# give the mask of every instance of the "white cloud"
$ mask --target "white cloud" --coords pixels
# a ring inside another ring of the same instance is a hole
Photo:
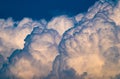
[[[10,68],[12,73],[18,77],[18,78],[27,79],[33,79],[35,77],[41,78],[42,77],[46,77],[52,70],[52,66],[56,56],[60,53],[58,53],[58,47],[57,49],[58,44],[57,44],[59,40],[58,40],[60,36],[59,36],[57,32],[53,30],[44,30],[40,28],[36,27],[37,29],[34,28],[34,29],[30,36],[26,38],[26,43],[24,49],[26,49],[21,52],[28,53],[31,55],[31,59],[30,57],[29,59],[23,56],[19,59],[18,59],[16,63],[13,64]],[[37,31],[40,30],[42,31]],[[25,70],[26,69],[28,70]]]
[[[116,6],[112,1],[105,0],[101,0],[97,2],[96,3],[96,4],[89,9],[88,12],[83,14],[81,13],[74,17],[69,18],[69,17],[64,16],[60,16],[52,19],[51,21],[47,23],[47,22],[43,20],[39,22],[38,21],[34,21],[31,19],[26,18],[19,22],[15,22],[11,19],[5,20],[0,20],[0,54],[2,54],[4,58],[5,57],[10,56],[10,54],[12,54],[10,58],[9,57],[10,62],[7,61],[8,67],[8,68],[4,67],[1,69],[6,69],[6,72],[11,72],[10,78],[14,75],[16,78],[25,79],[40,79],[38,78],[45,79],[43,78],[52,79],[70,79],[69,75],[73,75],[72,76],[71,78],[76,79],[114,79],[118,78],[120,73],[119,69],[120,65],[120,33],[119,8],[120,2],[119,0]],[[11,53],[16,49],[22,49],[18,52]],[[4,74],[5,72],[0,71]],[[14,25],[17,24],[17,26]],[[33,31],[31,30],[34,29]]]
[[[58,16],[60,17],[53,18],[53,20],[48,23],[47,28],[50,29],[54,29],[55,30],[62,36],[65,31],[74,26],[74,24],[72,18],[67,18],[67,16]]]
[[[15,22],[11,19],[3,20],[2,18],[0,21],[0,54],[3,55],[3,56],[5,59],[10,56],[12,52],[16,49],[22,49],[24,46],[24,40],[27,35],[30,34],[34,27],[38,26],[42,26],[41,25],[39,22],[33,21],[32,20],[28,18],[24,18],[23,20],[19,22]]]
[[[120,50],[117,49],[119,49],[119,36],[115,36],[118,35],[119,35],[119,27],[116,25],[119,25],[119,20],[117,19],[116,21],[116,17],[118,17],[118,15],[113,15],[114,20],[111,20],[111,17],[108,17],[112,14],[110,12],[114,9],[119,9],[119,7],[113,8],[111,8],[111,5],[106,3],[101,5],[101,3],[96,3],[88,12],[80,21],[81,21],[81,24],[70,30],[66,33],[65,33],[62,41],[60,50],[62,54],[61,55],[61,59],[63,59],[59,61],[64,61],[62,65],[61,63],[62,66],[60,66],[62,72],[61,73],[66,70],[73,69],[75,70],[76,74],[77,75],[81,75],[85,72],[87,72],[87,74],[86,79],[92,78],[93,79],[110,79],[110,78],[115,76],[118,74],[120,74],[119,70],[117,70],[120,66],[119,64],[120,58],[119,59]],[[108,15],[105,14],[108,13]],[[80,30],[75,30],[78,29]],[[116,61],[116,65],[115,63]]]

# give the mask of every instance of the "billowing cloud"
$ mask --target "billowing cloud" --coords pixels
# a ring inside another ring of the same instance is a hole
[[[89,8],[88,12],[84,13],[81,13],[73,17],[68,17],[64,15],[63,16],[55,17],[49,22],[43,21],[45,20],[37,21],[33,21],[32,19],[26,18],[19,22],[15,22],[11,19],[6,20],[2,19],[0,21],[0,56],[0,78],[8,79],[119,79],[120,77],[120,70],[119,72],[120,64],[120,18],[119,20],[120,14],[119,16],[120,8],[120,0],[101,0],[97,2],[96,1],[95,5]]]
[[[70,28],[74,26],[74,24],[72,18],[67,18],[67,16],[60,16],[53,19],[53,20],[48,23],[47,28],[50,29],[56,30],[60,35],[63,35],[64,32]]]
[[[15,75],[17,75],[17,77],[24,79],[34,79],[34,77],[39,77],[37,78],[46,77],[52,70],[52,65],[55,58],[58,54],[57,42],[59,41],[59,36],[56,31],[51,30],[47,30],[41,31],[43,30],[38,28],[32,31],[34,32],[27,38],[25,39],[27,40],[25,44],[25,47],[23,51],[25,53],[29,53],[30,55],[30,57],[21,57],[21,58],[17,60],[17,62],[13,64],[10,68],[11,72]],[[40,29],[39,30],[39,31],[36,30]],[[28,70],[23,70],[26,69]]]
[[[41,25],[40,23],[36,21],[32,21],[32,19],[26,18],[25,17],[22,21],[18,22],[15,22],[10,18],[6,20],[2,19],[0,19],[0,55],[2,55],[5,59],[10,56],[12,52],[16,49],[22,49],[24,46],[24,40],[27,35],[30,34],[34,27],[38,26],[42,26]]]
[[[118,10],[119,12],[120,6],[119,8],[119,3],[113,7],[107,2],[103,3],[99,2],[94,5],[88,12],[80,21],[81,23],[77,26],[64,34],[63,39],[60,45],[60,53],[62,53],[61,56],[61,60],[57,60],[60,61],[61,61],[62,65],[61,67],[60,65],[61,73],[66,70],[72,69],[75,70],[76,74],[77,75],[81,75],[86,72],[87,74],[86,79],[92,78],[93,79],[109,79],[120,73],[119,71],[120,63],[119,65],[120,58],[119,53],[120,55],[119,35],[119,21],[118,15],[115,10]],[[116,19],[117,17],[118,19]],[[113,14],[115,15],[112,15]]]

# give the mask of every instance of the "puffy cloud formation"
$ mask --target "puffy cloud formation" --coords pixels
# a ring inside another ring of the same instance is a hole
[[[53,20],[48,23],[47,28],[50,29],[56,30],[60,35],[63,35],[64,32],[73,26],[74,26],[74,24],[72,18],[67,18],[67,16],[59,16],[61,17],[57,17],[53,19]]]
[[[12,34],[5,30],[5,28],[1,31],[4,31],[0,33],[5,34],[6,34],[6,37],[2,36],[1,35],[1,39],[3,39],[6,44],[3,45],[7,47],[8,48],[2,48],[2,50],[9,50],[6,52],[1,52],[1,60],[4,61],[0,63],[1,68],[2,66],[3,64],[3,69],[2,67],[1,70],[2,71],[5,69],[7,72],[1,72],[1,73],[0,77],[3,78],[9,78],[31,79],[42,78],[47,76],[52,70],[53,63],[56,57],[59,53],[58,52],[58,46],[62,37],[62,33],[66,31],[68,28],[72,27],[73,24],[70,18],[68,18],[65,16],[60,16],[62,17],[58,17],[52,20],[48,23],[44,20],[38,21],[34,21],[28,18],[26,18],[16,24],[17,25],[16,27],[13,21],[13,24],[10,26],[14,29],[8,29]],[[60,26],[56,28],[58,28],[61,29],[60,31],[55,28],[52,29],[51,26],[58,22],[60,22],[58,25]],[[6,41],[11,43],[8,45],[4,39],[8,40]],[[4,64],[9,64],[6,69],[6,66],[4,66]],[[6,57],[6,62],[4,63],[5,60],[4,60]],[[62,29],[62,26],[66,28],[64,28]],[[16,49],[20,49],[21,50],[16,50]],[[2,47],[3,47],[2,43],[1,46]],[[8,74],[13,73],[10,75]],[[12,21],[12,19],[9,20]],[[9,38],[11,39],[6,39]],[[8,62],[7,60],[8,57]],[[25,44],[24,42],[25,40]],[[17,33],[19,34],[16,34]]]
[[[114,77],[118,74],[120,73],[119,70],[120,64],[120,50],[119,39],[120,41],[119,34],[120,31],[119,24],[118,20],[119,21],[118,17],[119,15],[115,12],[118,11],[119,11],[120,7],[119,6],[119,2],[117,5],[111,4],[107,2],[101,3],[103,2],[97,2],[94,6],[90,8],[88,12],[79,22],[80,22],[77,26],[72,29],[71,29],[65,33],[61,42],[60,47],[61,58],[62,59],[57,61],[61,61],[60,71],[61,73],[70,69],[71,69],[75,70],[76,74],[77,75],[81,75],[85,73],[86,71],[87,75],[85,78],[86,79],[110,79]]]
[[[16,49],[22,49],[24,46],[24,40],[27,35],[30,34],[34,27],[38,26],[42,26],[41,25],[39,22],[33,21],[31,20],[33,19],[25,18],[21,21],[19,22],[15,22],[10,18],[6,20],[2,19],[0,19],[0,55],[2,55],[5,59],[10,56],[12,52]]]
[[[23,56],[18,59],[15,59],[18,61],[16,62],[11,65],[10,66],[10,70],[15,76],[16,74],[18,78],[27,79],[33,79],[37,77],[37,78],[46,77],[52,70],[52,65],[55,58],[58,54],[57,42],[59,41],[59,36],[56,31],[50,30],[44,30],[38,27],[36,29],[35,27],[31,35],[26,38],[25,41],[26,41],[24,49],[20,54],[23,52],[24,53],[28,53],[29,55],[30,56],[26,57]]]
[[[1,20],[0,23],[0,39],[0,62],[0,78],[3,79],[119,79],[120,77],[120,70],[119,72],[120,64],[120,18],[120,14],[119,16],[120,10],[120,0],[101,0],[97,2],[96,1],[95,5],[90,8],[89,9],[87,13],[82,14],[82,13],[70,18],[66,16],[61,16],[53,18],[50,22],[47,23],[47,22],[43,20],[39,21],[34,21],[31,19],[26,18],[19,22],[15,22],[11,19],[5,20]],[[5,58],[8,57],[8,59]]]

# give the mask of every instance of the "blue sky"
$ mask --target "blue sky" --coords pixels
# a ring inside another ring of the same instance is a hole
[[[33,19],[38,19],[45,18],[47,20],[51,19],[54,16],[65,14],[72,16],[78,14],[78,13],[87,11],[87,9],[91,6],[97,1],[99,0],[0,0],[0,18],[6,18],[11,17],[16,20],[19,20],[23,18],[24,17],[29,17]]]

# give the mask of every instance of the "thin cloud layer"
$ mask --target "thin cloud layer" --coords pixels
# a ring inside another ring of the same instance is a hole
[[[120,64],[120,18],[119,20],[120,14],[119,16],[120,10],[120,0],[101,0],[97,2],[96,2],[94,6],[90,7],[87,13],[81,13],[73,17],[61,16],[53,18],[50,22],[47,22],[43,20],[39,21],[33,21],[32,19],[26,18],[19,22],[15,22],[11,19],[5,20],[4,19],[0,20],[0,39],[0,69],[1,67],[0,74],[0,78],[5,79],[60,79],[119,79],[120,77],[120,70],[119,72]]]

